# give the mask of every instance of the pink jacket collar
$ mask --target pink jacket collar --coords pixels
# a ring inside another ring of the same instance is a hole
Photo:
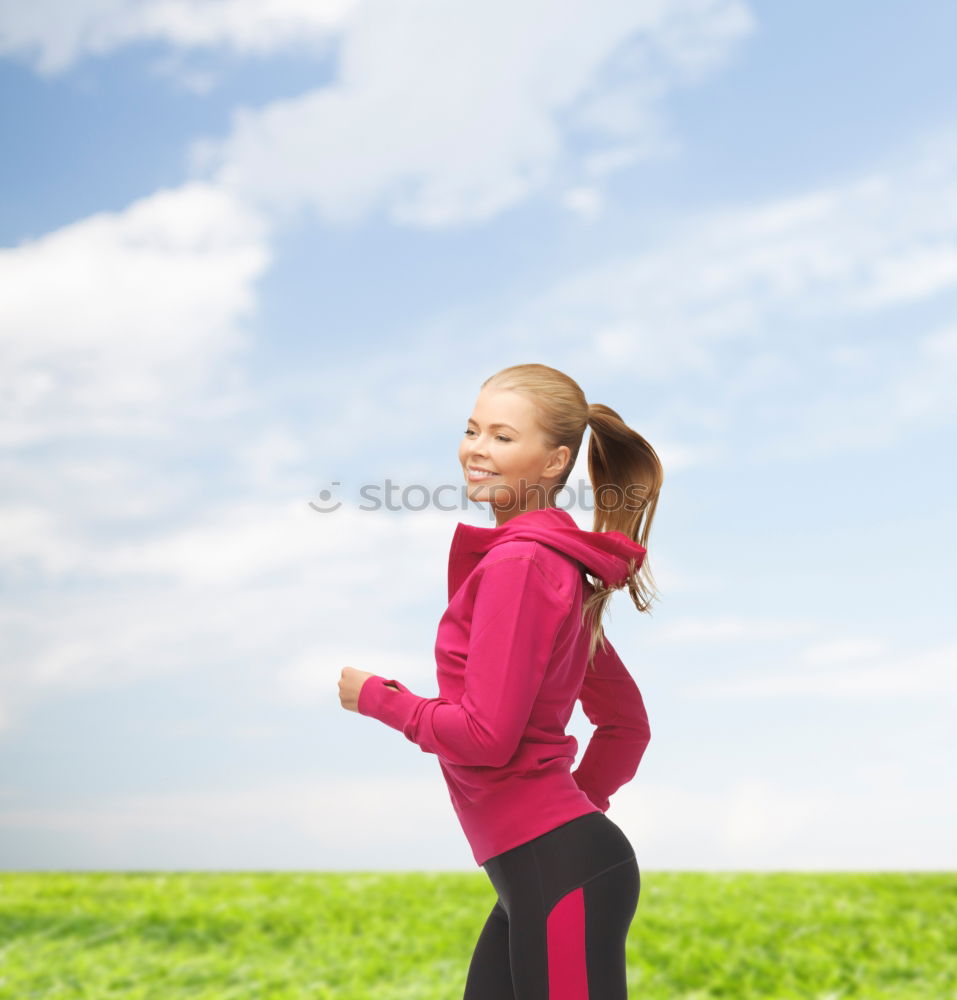
[[[485,554],[500,542],[515,539],[539,541],[578,560],[592,576],[617,589],[627,581],[630,559],[636,559],[636,566],[640,566],[646,553],[646,548],[619,531],[598,532],[581,529],[568,512],[555,506],[527,511],[513,517],[501,526],[491,527],[477,526],[459,522],[454,532],[450,548],[448,571],[448,596],[450,601],[458,589]]]

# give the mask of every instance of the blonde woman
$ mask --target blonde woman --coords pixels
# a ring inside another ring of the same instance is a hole
[[[439,697],[421,698],[398,681],[345,666],[339,684],[342,706],[390,725],[423,750],[435,754],[475,861],[487,874],[498,896],[476,943],[467,974],[463,1000],[623,1000],[627,997],[625,943],[638,904],[640,877],[636,854],[625,833],[605,815],[611,794],[634,776],[651,735],[641,692],[602,630],[602,613],[612,592],[625,586],[638,611],[649,611],[654,596],[645,547],[663,479],[662,466],[652,446],[607,406],[588,403],[579,385],[564,373],[539,363],[505,367],[483,383],[457,452],[470,498],[491,505],[496,527],[456,526],[448,564],[448,606],[439,623],[436,647]],[[592,428],[587,462],[595,496],[594,530],[584,531],[555,501],[576,460],[586,427]],[[564,732],[578,698],[595,729],[575,771],[576,739]]]

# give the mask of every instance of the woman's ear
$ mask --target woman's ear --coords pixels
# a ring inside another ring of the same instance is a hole
[[[560,475],[565,469],[571,457],[571,453],[568,447],[563,445],[556,449],[546,469],[546,471],[553,475]]]

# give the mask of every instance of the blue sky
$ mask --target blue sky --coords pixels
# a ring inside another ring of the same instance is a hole
[[[361,485],[459,483],[456,449],[482,380],[505,365],[537,360],[564,370],[653,442],[667,470],[648,555],[662,597],[649,617],[617,594],[606,626],[649,706],[653,738],[636,779],[615,796],[609,815],[626,830],[645,869],[951,869],[957,860],[954,591],[953,448],[957,362],[957,84],[951,63],[957,11],[937,3],[758,4],[727,0],[545,4],[285,0],[280,4],[154,0],[44,0],[26,6],[0,2],[0,341],[3,394],[0,517],[0,868],[474,869],[435,760],[393,730],[340,708],[336,683],[344,664],[399,678],[420,695],[434,696],[434,632],[444,607],[447,546],[457,521],[490,524],[486,509],[361,510]],[[335,482],[339,510],[319,515],[308,504]],[[570,727],[584,750],[589,725],[578,708]],[[572,482],[587,477],[584,448]]]

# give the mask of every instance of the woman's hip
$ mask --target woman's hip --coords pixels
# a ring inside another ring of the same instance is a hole
[[[483,865],[506,911],[510,912],[512,906],[540,900],[546,912],[567,893],[614,868],[620,868],[623,878],[637,878],[637,861],[634,848],[621,828],[600,811],[592,811],[565,823],[527,842],[487,860]]]

